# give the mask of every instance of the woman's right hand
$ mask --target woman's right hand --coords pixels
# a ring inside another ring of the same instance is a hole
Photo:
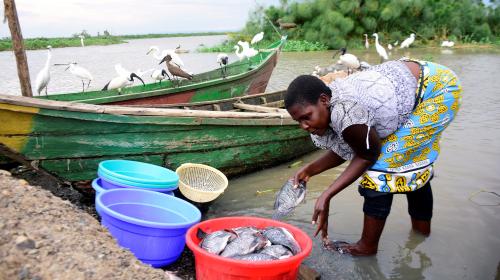
[[[293,178],[293,183],[294,187],[297,187],[301,181],[304,182],[308,182],[308,181],[312,175],[308,172],[309,165],[307,165],[303,167],[296,172]]]

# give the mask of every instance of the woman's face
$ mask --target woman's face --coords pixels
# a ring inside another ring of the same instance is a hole
[[[309,132],[309,133],[321,136],[325,134],[329,127],[330,119],[330,112],[329,107],[330,99],[326,94],[322,94],[318,100],[316,104],[311,104],[307,103],[301,104],[297,103],[288,108],[288,111],[292,118],[298,122],[301,128]]]

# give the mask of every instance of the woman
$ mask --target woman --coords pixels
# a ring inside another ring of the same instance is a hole
[[[308,181],[310,177],[350,160],[346,169],[320,196],[316,201],[312,222],[317,225],[315,236],[321,231],[326,246],[334,246],[328,242],[328,217],[330,199],[359,178],[359,192],[364,198],[364,222],[362,235],[359,241],[353,244],[335,244],[335,249],[355,255],[371,255],[376,254],[380,237],[392,204],[393,193],[406,193],[413,230],[429,236],[433,202],[430,182],[433,172],[433,164],[439,154],[439,140],[442,132],[453,119],[459,107],[461,87],[457,78],[453,72],[445,67],[431,62],[402,60],[388,62],[344,78],[335,80],[327,86],[317,78],[305,75],[297,77],[289,86],[285,98],[285,107],[293,118],[305,130],[311,133],[311,137],[315,145],[328,151],[317,159],[299,170],[294,176],[295,184],[301,181]]]

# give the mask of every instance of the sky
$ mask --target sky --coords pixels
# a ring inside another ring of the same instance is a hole
[[[260,5],[279,5],[279,0],[142,0],[15,0],[22,33],[24,38],[42,37],[67,37],[85,30],[93,36],[106,30],[115,35],[126,34],[172,33],[197,32],[234,31],[243,28],[250,12],[256,7],[256,1]],[[11,36],[7,25],[0,22],[0,38]],[[3,5],[1,5],[1,18],[3,19]]]

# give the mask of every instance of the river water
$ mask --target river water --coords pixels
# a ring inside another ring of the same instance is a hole
[[[492,279],[500,277],[500,197],[493,193],[500,194],[500,92],[496,86],[500,76],[500,55],[497,51],[476,49],[461,50],[421,49],[410,49],[410,52],[393,51],[391,58],[406,56],[429,59],[447,66],[454,70],[462,82],[464,88],[462,106],[457,117],[443,135],[440,157],[436,164],[436,172],[432,184],[434,196],[434,212],[431,237],[425,238],[412,232],[405,196],[396,196],[381,239],[377,256],[371,257],[352,257],[330,252],[322,249],[319,238],[314,238],[313,252],[305,263],[319,271],[324,279]],[[115,74],[113,65],[120,62],[127,69],[148,69],[156,66],[154,58],[144,56],[150,45],[157,45],[161,48],[174,48],[178,44],[192,52],[181,55],[186,67],[195,73],[218,67],[215,61],[216,54],[193,53],[200,43],[210,45],[224,40],[225,36],[210,36],[135,40],[120,45],[57,49],[53,50],[53,63],[76,61],[91,70],[95,78],[90,88],[99,89]],[[212,206],[207,214],[208,218],[233,215],[271,216],[275,192],[301,166],[313,160],[320,155],[320,150],[288,163],[230,180],[229,188]],[[332,200],[329,233],[331,239],[354,242],[358,240],[362,227],[362,199],[355,185],[347,188]],[[310,73],[315,65],[326,66],[332,63],[331,52],[311,52],[307,53],[282,53],[267,90],[283,90],[296,75]],[[312,235],[314,229],[310,222],[315,200],[321,193],[344,169],[342,165],[314,177],[309,181],[306,202],[297,208],[294,215],[286,220]],[[2,93],[19,94],[19,87],[12,52],[0,52],[0,88]],[[82,87],[79,81],[61,68],[53,67],[49,92],[76,91]],[[28,51],[32,80],[46,61],[46,50]],[[371,63],[378,63],[378,58],[373,48],[368,51],[352,51],[355,55]],[[301,165],[289,168],[290,163],[301,161]],[[265,191],[258,196],[257,191]]]

